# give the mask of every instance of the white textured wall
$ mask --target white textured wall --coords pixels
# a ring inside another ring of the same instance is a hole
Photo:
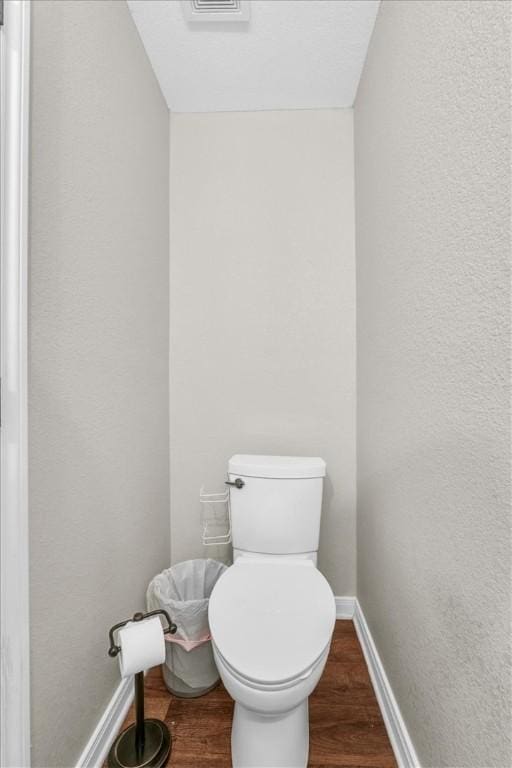
[[[319,564],[337,594],[355,594],[355,296],[352,111],[320,111],[177,115],[171,117],[171,533],[173,562],[201,554],[198,499],[200,485],[222,489],[228,458],[235,453],[273,453],[323,456],[328,464]]]
[[[423,766],[510,767],[510,471],[509,352],[510,348],[509,109],[509,2],[396,2],[384,1],[378,16],[355,107],[357,248],[358,406],[358,595]]]
[[[125,2],[42,2],[33,2],[30,278],[30,529],[33,767],[73,766],[118,683],[118,664],[107,656],[109,626],[143,607],[145,588],[151,576],[169,563],[168,435],[168,112]]]

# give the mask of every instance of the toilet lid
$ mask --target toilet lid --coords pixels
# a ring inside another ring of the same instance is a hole
[[[335,623],[335,602],[329,583],[310,561],[266,561],[241,558],[222,575],[213,590],[209,605],[209,621],[213,642],[224,660],[246,679],[266,684],[286,682],[297,677],[315,663],[329,644]]]

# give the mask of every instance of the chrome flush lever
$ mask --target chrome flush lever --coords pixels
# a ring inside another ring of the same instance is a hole
[[[225,485],[233,486],[239,489],[241,489],[245,484],[245,482],[240,478],[236,478],[235,481],[225,481]]]

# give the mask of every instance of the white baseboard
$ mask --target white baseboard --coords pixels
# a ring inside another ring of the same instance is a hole
[[[134,693],[133,676],[122,680],[111,699],[95,729],[77,762],[76,768],[101,768],[126,716],[133,699]]]
[[[335,597],[336,607],[336,619],[353,619],[354,614],[356,599],[355,597],[348,597],[345,596],[341,597]]]
[[[354,624],[365,658],[382,715],[399,768],[420,768],[420,764],[410,737],[382,663],[359,602],[355,598]]]
[[[382,715],[399,768],[420,768],[420,764],[374,642],[362,610],[356,597],[335,597],[337,619],[353,619],[358,638],[361,645]],[[129,678],[121,681],[77,763],[75,768],[101,768],[112,744],[119,731],[133,699],[133,679]]]

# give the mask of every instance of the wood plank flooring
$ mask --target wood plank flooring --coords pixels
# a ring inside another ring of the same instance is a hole
[[[352,768],[396,768],[396,763],[372,686],[362,652],[352,622],[337,620],[328,661],[322,677],[310,700],[310,749],[309,768],[334,768],[348,765]],[[154,717],[165,720],[171,731],[173,742],[168,768],[231,768],[230,753],[230,734],[233,703],[222,684],[204,697],[193,699],[179,699],[169,694],[164,685],[159,668],[155,668],[146,676],[146,717]],[[123,727],[133,722],[133,707]]]

